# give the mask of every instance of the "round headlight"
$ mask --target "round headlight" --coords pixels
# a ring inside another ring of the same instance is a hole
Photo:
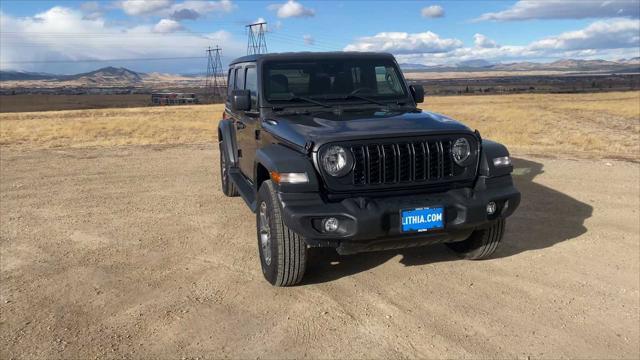
[[[346,149],[340,146],[331,146],[324,152],[321,158],[321,162],[324,170],[330,175],[335,177],[344,176],[351,170],[352,162],[350,154],[348,153]]]
[[[469,143],[467,139],[463,138],[458,138],[454,143],[452,149],[452,155],[454,160],[457,164],[462,166],[465,162],[470,156],[471,152],[471,148]]]

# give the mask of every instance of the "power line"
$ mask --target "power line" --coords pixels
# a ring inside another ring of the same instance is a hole
[[[265,35],[266,29],[266,22],[253,23],[255,24],[246,25],[248,32],[247,55],[267,53],[267,47]]]
[[[1,61],[0,63],[7,64],[34,64],[61,63],[83,63],[106,62],[129,61],[153,61],[176,60],[198,59],[202,59],[206,58],[201,56],[195,57],[170,57],[148,58],[131,58],[109,59],[95,59],[73,60],[27,60],[5,61]]]
[[[136,32],[127,31],[113,32],[54,32],[48,31],[44,32],[32,31],[21,32],[11,31],[1,31],[0,36],[16,36],[23,37],[27,35],[52,36],[55,37],[59,36],[64,37],[89,36],[93,37],[98,36],[120,36],[124,35],[129,36],[152,36],[156,37],[161,36],[166,36],[181,35],[187,36],[197,34],[214,34],[209,31],[180,31],[168,33]],[[223,24],[230,24],[233,22],[217,22],[218,25]]]
[[[305,44],[304,39],[290,36],[285,36],[281,34],[276,35],[274,34],[269,35],[274,38],[278,42],[295,45],[302,45],[316,49],[326,50],[330,51],[334,51],[341,50],[343,46],[335,44],[330,44],[323,42],[317,42],[314,44]]]

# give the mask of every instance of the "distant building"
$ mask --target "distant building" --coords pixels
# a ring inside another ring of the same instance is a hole
[[[191,104],[195,104],[200,103],[195,93],[183,93],[165,92],[160,93],[151,93],[151,101],[153,105],[174,105]]]

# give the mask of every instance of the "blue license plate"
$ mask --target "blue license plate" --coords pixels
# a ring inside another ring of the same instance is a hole
[[[429,207],[427,208],[421,208],[405,210],[401,210],[401,226],[402,232],[421,232],[440,229],[444,228],[444,207]]]

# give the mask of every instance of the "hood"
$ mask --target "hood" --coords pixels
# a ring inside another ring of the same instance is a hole
[[[451,133],[472,132],[468,127],[459,122],[439,114],[417,110],[385,110],[373,109],[368,110],[336,112],[331,110],[306,114],[282,115],[275,113],[268,117],[269,121],[263,122],[263,128],[277,137],[303,148],[311,142],[317,147],[327,142],[362,139]]]

